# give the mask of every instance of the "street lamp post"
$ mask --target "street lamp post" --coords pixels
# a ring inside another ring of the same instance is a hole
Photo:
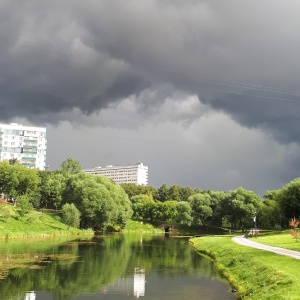
[[[253,220],[254,220],[254,227],[255,237],[256,235],[256,212],[255,212]]]

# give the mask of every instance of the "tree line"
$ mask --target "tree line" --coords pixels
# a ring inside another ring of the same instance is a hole
[[[116,184],[106,177],[89,175],[84,173],[78,161],[69,158],[61,164],[61,170],[51,171],[42,171],[35,169],[28,169],[20,164],[15,160],[0,162],[0,187],[1,193],[8,201],[12,201],[18,209],[19,213],[24,215],[32,209],[38,209],[45,208],[49,209],[62,210],[65,223],[72,226],[80,226],[80,228],[91,228],[97,230],[104,230],[110,225],[124,227],[127,221],[132,215],[131,204],[128,197],[123,188]]]
[[[29,169],[19,164],[17,160],[4,161],[0,163],[0,192],[7,201],[14,201],[22,214],[26,214],[31,209],[39,209],[44,208],[62,210],[66,223],[72,226],[78,226],[82,228],[105,229],[110,225],[124,227],[129,218],[141,221],[160,222],[168,222],[189,225],[200,225],[206,227],[220,227],[225,226],[244,229],[254,226],[254,219],[257,226],[265,228],[286,228],[293,217],[300,218],[300,178],[294,180],[277,190],[267,191],[262,199],[252,191],[246,190],[241,187],[228,192],[208,190],[202,190],[198,188],[182,187],[175,185],[168,187],[165,183],[157,189],[151,186],[138,186],[134,184],[124,184],[118,185],[104,176],[88,175],[84,173],[78,161],[69,158],[61,164],[61,169],[54,171],[42,171],[35,169]]]
[[[278,228],[287,228],[292,218],[300,218],[300,178],[297,178],[277,190],[266,191],[265,195],[261,198],[252,191],[246,190],[241,187],[227,192],[223,191],[203,190],[199,188],[182,187],[175,185],[169,187],[164,183],[158,190],[150,186],[137,186],[133,184],[120,184],[128,195],[132,205],[133,213],[133,218],[140,220],[158,221],[179,223],[189,225],[198,225],[214,227],[220,227],[224,226],[241,229],[250,228],[254,226],[271,229]]]

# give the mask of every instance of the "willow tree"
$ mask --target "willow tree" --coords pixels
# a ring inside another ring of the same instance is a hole
[[[105,230],[108,225],[117,225],[124,227],[128,219],[131,217],[132,213],[131,204],[126,193],[122,188],[103,176],[88,175],[82,172],[67,177],[63,193],[63,203],[74,203],[81,213],[81,226],[84,228],[92,228]]]

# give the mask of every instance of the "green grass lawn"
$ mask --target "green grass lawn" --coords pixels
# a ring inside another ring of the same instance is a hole
[[[237,288],[237,295],[238,299],[283,300],[299,300],[300,283],[299,279],[300,273],[300,260],[293,259],[288,257],[277,255],[273,253],[235,244],[229,236],[206,236],[208,237],[195,238],[191,239],[191,243],[198,252],[209,256],[214,259],[216,266],[220,273],[233,287]],[[266,238],[273,240],[271,236]],[[260,243],[260,237],[256,240]]]
[[[300,240],[298,241],[297,242],[287,230],[285,233],[274,235],[258,236],[253,238],[253,242],[254,241],[268,245],[278,247],[284,248],[297,251],[300,251]]]
[[[17,211],[13,206],[7,205],[3,211],[3,208],[0,212],[0,239],[23,238],[31,237],[54,236],[74,235],[85,234],[93,234],[92,230],[83,231],[79,229],[75,228],[70,228],[66,225],[60,222],[60,218],[58,213],[45,213],[39,212],[34,210],[23,216],[20,216]]]

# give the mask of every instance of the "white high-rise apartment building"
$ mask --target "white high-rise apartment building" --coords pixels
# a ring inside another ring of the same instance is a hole
[[[96,167],[89,169],[82,170],[87,174],[102,175],[113,180],[116,184],[127,183],[133,183],[139,185],[148,185],[148,167],[143,165],[143,163],[137,163],[131,165],[121,166],[117,166],[109,165],[105,167]]]
[[[22,165],[31,168],[36,168],[41,170],[45,170],[46,162],[46,150],[47,146],[46,133],[46,128],[40,127],[24,126],[15,122],[10,124],[0,124],[0,161],[6,160],[15,159],[19,160]]]

